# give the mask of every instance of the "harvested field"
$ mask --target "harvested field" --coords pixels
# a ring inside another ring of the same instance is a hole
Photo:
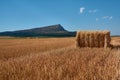
[[[39,39],[41,38],[31,39],[21,39],[23,38],[19,39],[20,38],[14,39],[9,39],[11,38],[7,39],[6,38],[4,39],[0,39],[0,60],[8,60],[9,58],[13,58],[27,55],[32,54],[34,54],[40,52],[44,52],[49,51],[55,49],[62,48],[73,45],[74,43],[74,39],[72,38],[68,38],[70,39],[66,38],[43,38]]]
[[[5,55],[0,58],[0,80],[119,80],[120,78],[120,47],[116,47],[112,49],[96,48],[80,48],[80,49],[75,47],[75,42],[74,44],[75,38],[47,38],[45,39],[4,39],[6,40],[1,39],[0,42],[1,42],[0,47],[0,55]],[[119,42],[120,38],[112,38],[112,39],[111,43],[115,46],[120,44]],[[10,54],[10,56],[7,55]]]

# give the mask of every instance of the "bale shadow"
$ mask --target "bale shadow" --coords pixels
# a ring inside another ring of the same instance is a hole
[[[115,49],[120,49],[120,45],[112,45],[112,47],[110,48]]]
[[[120,49],[120,45],[114,45],[113,48],[118,49]]]

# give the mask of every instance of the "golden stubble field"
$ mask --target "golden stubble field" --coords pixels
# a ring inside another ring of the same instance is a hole
[[[114,48],[113,49],[93,48],[82,48],[80,49],[75,47],[75,38],[38,38],[28,39],[16,38],[18,39],[12,38],[1,38],[0,41],[0,80],[120,80],[120,38],[118,37],[113,37],[111,42],[114,46]]]

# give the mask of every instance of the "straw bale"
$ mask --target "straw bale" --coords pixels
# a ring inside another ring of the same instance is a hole
[[[110,31],[78,31],[76,37],[76,46],[79,47],[92,47],[90,48],[95,47],[104,47],[105,48],[110,47],[110,43],[111,39],[110,36]]]
[[[100,43],[100,47],[104,47],[105,40],[105,36],[102,32],[99,37]]]
[[[92,31],[89,37],[90,47],[94,47],[94,33]]]
[[[78,32],[76,36],[76,47],[80,47],[80,41],[81,43],[80,38],[80,32]]]
[[[89,38],[90,34],[89,36],[89,32],[85,32],[85,47],[89,47],[90,43]]]

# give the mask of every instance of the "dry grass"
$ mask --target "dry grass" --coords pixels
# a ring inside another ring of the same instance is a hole
[[[2,48],[6,49],[6,54],[3,55],[6,56],[7,56],[8,53],[11,54],[11,57],[8,57],[7,60],[2,60],[6,58],[1,58],[0,63],[0,80],[120,80],[120,52],[119,47],[111,50],[112,49],[94,48],[93,49],[87,48],[80,48],[82,49],[75,48],[74,43],[75,38],[58,38],[60,39],[54,38],[55,39],[50,38],[52,39],[21,39],[15,40],[17,39],[7,40],[0,40],[2,43],[1,45],[0,43],[0,55],[4,53],[1,52],[5,52],[1,49]],[[14,49],[16,53],[14,53],[14,54],[9,51],[9,48],[14,51]],[[116,39],[112,39],[113,43],[119,44],[119,42],[115,42]],[[18,56],[14,56],[15,54],[17,55],[16,49],[17,51],[18,49]],[[19,40],[22,43],[18,43]],[[33,50],[31,50],[29,52],[29,48]],[[40,47],[40,42],[42,43]],[[28,53],[26,53],[27,51],[28,49]],[[22,53],[22,55],[19,54]],[[11,42],[13,43],[8,43]],[[8,52],[7,50],[8,48]]]
[[[19,39],[0,39],[0,60],[9,60],[7,59],[12,58],[28,55],[34,53],[34,54],[40,52],[44,52],[49,51],[55,49],[66,47],[72,45],[74,43],[74,39],[72,38],[67,39],[69,38],[46,38],[38,39],[40,38],[32,39],[21,39],[17,38]]]

